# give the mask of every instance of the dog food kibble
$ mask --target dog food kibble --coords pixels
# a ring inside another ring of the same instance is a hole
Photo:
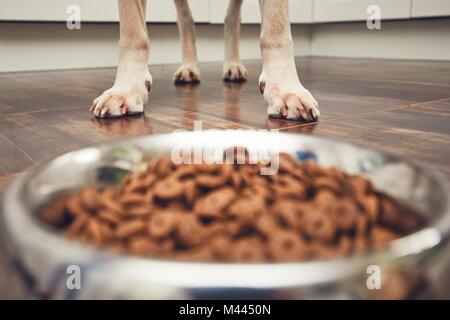
[[[311,161],[298,163],[289,154],[281,154],[278,161],[279,172],[274,175],[260,175],[261,169],[268,164],[250,162],[248,153],[237,153],[238,147],[226,151],[225,156],[235,156],[235,164],[185,164],[175,165],[168,156],[158,156],[152,159],[143,171],[131,173],[118,185],[102,187],[88,186],[72,194],[59,195],[41,210],[41,218],[63,231],[67,237],[116,252],[178,260],[238,262],[243,263],[300,261],[316,259],[327,259],[381,248],[390,242],[416,230],[423,225],[423,221],[415,211],[385,194],[375,190],[369,180],[361,176],[347,174],[335,168],[323,168]]]

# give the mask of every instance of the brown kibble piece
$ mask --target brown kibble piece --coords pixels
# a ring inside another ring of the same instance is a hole
[[[68,228],[66,231],[67,234],[72,237],[72,236],[76,236],[79,235],[86,224],[88,220],[88,217],[85,215],[76,215],[72,223]]]
[[[370,239],[371,239],[372,246],[375,248],[379,248],[384,246],[390,242],[395,240],[399,238],[399,236],[395,233],[385,228],[376,226],[377,227],[372,228]]]
[[[194,246],[198,244],[202,241],[204,233],[203,227],[196,217],[191,215],[185,217],[183,222],[177,225],[176,233],[177,237],[181,243],[185,246]]]
[[[131,192],[130,192],[121,196],[120,201],[123,206],[128,206],[141,205],[146,202],[146,199],[144,195],[139,193]]]
[[[175,166],[175,165],[172,160],[170,155],[164,155],[166,156],[162,156],[157,164],[157,169],[154,171],[160,179],[168,176],[172,173]]]
[[[291,231],[278,231],[269,239],[268,248],[268,253],[271,258],[275,261],[284,261],[303,260],[307,252],[305,243],[301,240],[300,236],[297,232]]]
[[[368,230],[369,226],[369,218],[361,214],[357,214],[355,218],[355,235],[358,236],[363,236],[367,235]]]
[[[308,174],[310,176],[315,176],[319,175],[323,172],[319,165],[314,161],[310,160],[309,160],[302,162],[302,167],[304,172]]]
[[[104,220],[102,221],[108,222],[112,224],[119,224],[121,220],[121,216],[119,216],[115,213],[106,209],[99,209],[98,213],[97,214],[99,219]]]
[[[375,223],[378,221],[379,217],[379,203],[378,199],[375,194],[371,194],[361,197],[363,198],[359,197],[357,198],[358,202],[363,209],[364,212],[368,217],[371,223]]]
[[[315,204],[319,206],[332,205],[332,203],[336,202],[338,198],[334,192],[328,189],[320,189],[322,190],[318,190],[313,200]]]
[[[155,186],[154,191],[154,195],[159,198],[165,200],[169,200],[177,198],[181,196],[184,192],[184,186],[179,180],[172,178],[169,177],[165,179],[156,183]]]
[[[106,223],[104,223],[100,221],[98,221],[98,223],[101,235],[103,242],[111,241],[113,239],[114,235],[113,229]]]
[[[112,241],[108,243],[107,243],[105,247],[109,250],[116,253],[124,253],[126,250],[127,249],[125,243],[124,243],[121,241]]]
[[[302,223],[303,227],[302,232],[308,237],[312,239],[329,242],[333,240],[335,236],[336,232],[336,227],[333,223],[333,220],[324,212],[319,209],[315,209],[310,207],[303,219]]]
[[[216,188],[223,186],[226,182],[228,178],[223,176],[207,174],[201,174],[195,177],[195,182],[197,186],[211,189]]]
[[[238,172],[232,172],[231,177],[231,183],[234,188],[238,190],[239,189],[241,188],[242,184],[242,178]]]
[[[147,228],[148,232],[152,237],[156,238],[160,238],[168,236],[172,232],[176,229],[178,221],[178,215],[170,212],[156,212],[150,219],[149,224]]]
[[[254,224],[256,218],[266,212],[265,203],[264,198],[258,195],[251,195],[242,197],[234,202],[228,209],[228,215],[234,217],[239,221],[244,224]]]
[[[282,225],[293,228],[299,228],[302,221],[302,210],[301,206],[297,201],[287,200],[278,200],[272,207],[272,214],[276,217],[281,221]]]
[[[118,225],[116,230],[115,235],[118,239],[121,239],[126,238],[139,233],[145,230],[146,226],[145,222],[143,220],[137,219],[135,220],[128,221],[121,223],[123,224]]]
[[[99,199],[101,204],[100,206],[104,208],[118,216],[124,217],[127,215],[126,214],[122,205],[116,200],[115,195],[112,190],[110,191],[106,190],[101,194]]]
[[[129,194],[137,194],[143,192],[148,186],[148,185],[147,181],[139,177],[134,177],[133,179],[129,181],[129,183],[124,187],[125,191]]]
[[[158,254],[159,252],[159,246],[155,243],[151,241],[148,237],[142,236],[132,238],[129,242],[128,247],[131,253],[139,255],[151,255]]]
[[[99,203],[98,198],[98,193],[96,189],[96,188],[87,186],[89,187],[84,188],[80,193],[81,200],[84,207],[89,210],[95,210],[98,206]]]
[[[263,214],[257,218],[255,225],[255,227],[262,236],[266,238],[270,238],[279,227],[279,226],[274,216],[270,214]]]
[[[353,240],[353,252],[356,254],[361,253],[365,251],[369,248],[369,243],[365,236],[356,236]]]
[[[42,213],[41,215],[43,219],[49,223],[54,225],[56,226],[60,226],[64,221],[66,216],[64,211],[65,209],[66,197],[64,196],[60,196],[50,201],[50,203],[42,209]]]
[[[337,257],[338,256],[345,256],[349,254],[351,252],[352,248],[352,240],[349,236],[345,235],[340,237],[335,251]]]
[[[334,177],[326,176],[320,176],[313,180],[313,186],[317,189],[327,188],[332,190],[338,194],[341,190],[341,186],[338,180],[337,181]]]
[[[203,261],[204,262],[213,260],[213,254],[211,250],[207,245],[195,248],[188,250],[186,250],[176,254],[175,257],[178,260],[199,261]]]
[[[413,214],[411,209],[407,208],[401,203],[395,203],[390,197],[386,196],[382,196],[380,202],[381,200],[381,210],[380,223],[384,226],[386,226],[398,231],[405,233],[415,230],[421,221],[417,215]]]
[[[127,214],[127,216],[132,217],[144,217],[149,215],[152,214],[153,210],[153,207],[146,203],[139,205],[135,205],[127,207],[125,210]]]
[[[222,213],[225,208],[231,203],[236,196],[236,192],[232,188],[228,187],[226,187],[213,191],[209,193],[205,196],[197,200],[194,209],[195,213],[203,217],[219,217]]]
[[[280,175],[272,186],[273,189],[277,195],[279,197],[304,198],[306,197],[306,189],[303,183],[295,178],[291,176],[287,175]]]
[[[328,212],[335,225],[339,230],[344,231],[351,231],[353,228],[354,230],[356,218],[359,212],[356,206],[351,199],[343,199],[334,204],[334,208],[331,209],[331,212]]]
[[[279,162],[278,160],[279,170],[280,172],[284,172],[289,173],[295,170],[297,165],[297,164],[296,160],[286,153],[280,153],[279,156]]]
[[[100,245],[102,241],[102,233],[100,225],[97,220],[90,218],[92,219],[89,219],[86,225],[86,231],[88,235],[95,245]]]
[[[184,194],[187,204],[192,207],[194,204],[196,200],[197,196],[197,187],[194,181],[192,180],[188,180],[190,181],[185,182],[185,194]]]
[[[354,175],[353,176],[349,176],[347,180],[346,181],[346,185],[348,189],[351,194],[366,194],[372,189],[372,185],[370,181],[362,176]]]
[[[255,238],[248,238],[250,239],[243,238],[235,242],[230,248],[228,258],[230,261],[244,263],[252,263],[261,261],[265,259],[265,251],[261,242],[261,241]]]
[[[231,249],[232,243],[233,245],[232,241],[227,235],[223,234],[219,234],[219,235],[212,237],[210,242],[210,246],[212,254],[222,260],[226,257]]]
[[[89,215],[89,211],[88,213],[82,206],[81,203],[80,198],[74,195],[67,198],[66,203],[65,201],[65,206],[67,210],[72,216],[83,215]]]
[[[175,171],[172,176],[176,179],[180,181],[191,180],[195,176],[196,170],[194,165],[180,165]]]

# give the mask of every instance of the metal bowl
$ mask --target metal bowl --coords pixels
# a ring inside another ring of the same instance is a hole
[[[177,132],[170,134],[146,136],[91,147],[68,153],[32,168],[13,182],[8,189],[3,204],[5,230],[13,257],[33,281],[35,292],[45,292],[53,298],[285,298],[350,298],[390,297],[397,298],[411,297],[411,292],[429,292],[423,285],[434,290],[446,269],[447,258],[445,248],[449,238],[450,220],[449,189],[445,181],[430,171],[408,160],[403,160],[357,146],[318,137],[271,132],[237,130],[233,131],[208,130],[204,132]],[[367,176],[377,188],[403,201],[419,211],[429,221],[423,229],[393,242],[382,250],[339,259],[294,263],[272,263],[250,264],[176,262],[115,254],[69,240],[37,218],[37,209],[57,192],[95,183],[110,183],[127,171],[134,170],[146,159],[158,154],[167,153],[187,146],[197,148],[243,146],[253,151],[288,152],[299,160],[313,159],[323,166],[335,166],[349,173],[358,173]],[[81,289],[68,285],[74,270],[78,270],[81,278]],[[381,288],[368,285],[374,275],[374,270],[380,273]]]

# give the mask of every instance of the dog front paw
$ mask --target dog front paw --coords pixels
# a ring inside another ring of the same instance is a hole
[[[200,82],[200,71],[197,65],[195,64],[182,64],[177,70],[174,74],[173,79],[174,83],[177,84],[198,83]]]
[[[130,85],[131,81],[126,81],[126,86],[120,81],[111,88],[105,91],[98,97],[94,100],[90,110],[97,118],[114,118],[143,113],[144,109],[144,106],[148,99],[148,94],[151,90],[152,84],[152,76],[148,73],[143,81],[141,77],[134,78],[136,83],[134,85]]]
[[[289,81],[289,79],[285,79],[277,81],[270,80],[270,78],[266,79],[265,73],[262,73],[259,80],[259,88],[267,104],[267,113],[269,117],[280,118],[285,118],[291,120],[297,120],[314,121],[318,119],[320,115],[317,101],[309,91],[302,86],[298,80]]]
[[[227,82],[242,82],[247,80],[248,74],[246,67],[240,62],[226,62],[225,64],[224,62],[223,73],[223,80]]]

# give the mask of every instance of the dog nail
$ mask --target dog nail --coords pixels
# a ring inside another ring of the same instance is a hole
[[[148,93],[149,92],[152,90],[152,83],[148,80],[146,80],[145,83]]]
[[[259,89],[261,94],[263,94],[265,89],[265,82],[260,82],[259,85]]]

